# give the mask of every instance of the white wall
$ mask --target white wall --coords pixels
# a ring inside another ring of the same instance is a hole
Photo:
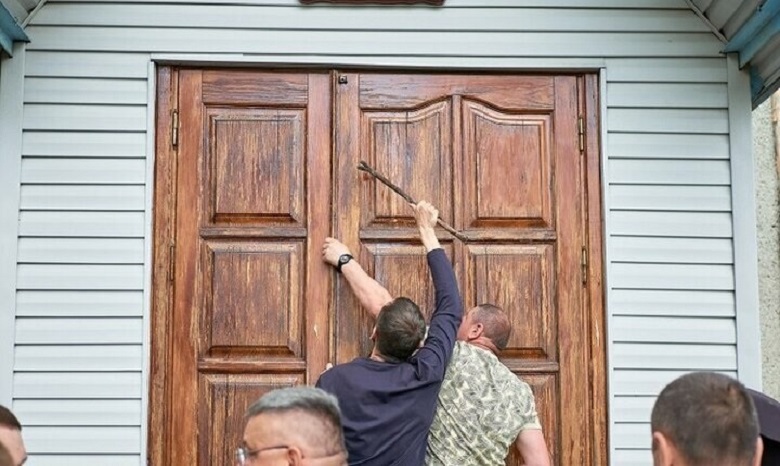
[[[49,2],[31,22],[24,71],[24,98],[18,250],[13,397],[35,465],[90,464],[140,465],[142,459],[144,326],[148,311],[143,294],[149,271],[145,255],[150,179],[145,167],[154,150],[147,143],[148,62],[154,57],[226,61],[380,65],[490,69],[601,69],[606,77],[604,163],[610,353],[611,435],[613,465],[650,465],[648,416],[654,397],[666,382],[687,370],[715,370],[738,374],[736,303],[751,292],[735,294],[732,170],[727,60],[719,54],[722,46],[681,0],[447,0],[445,8],[300,6],[296,0],[238,0],[229,5],[149,1]],[[740,342],[740,351],[752,352],[750,344]],[[739,310],[749,321],[752,310]]]

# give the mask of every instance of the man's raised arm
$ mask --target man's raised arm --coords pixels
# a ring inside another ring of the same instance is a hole
[[[341,272],[349,284],[352,291],[360,303],[375,319],[384,305],[393,300],[390,294],[383,286],[367,274],[360,264],[353,258],[349,249],[341,242],[333,238],[326,238],[322,253],[323,261],[337,268],[341,257],[342,259]]]

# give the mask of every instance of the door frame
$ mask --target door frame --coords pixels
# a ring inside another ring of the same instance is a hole
[[[168,377],[170,372],[169,362],[171,350],[174,344],[170,318],[174,293],[173,280],[174,243],[176,219],[176,193],[177,149],[173,145],[174,123],[171,116],[173,111],[178,109],[178,66],[158,64],[155,75],[156,102],[154,128],[155,140],[154,160],[152,245],[149,353],[147,440],[147,465],[170,465],[170,453],[175,446],[171,445],[170,410],[173,385]],[[588,220],[583,223],[587,252],[583,259],[583,271],[588,277],[584,293],[589,345],[589,376],[590,406],[583,412],[592,413],[589,420],[590,440],[588,447],[593,465],[609,464],[609,411],[607,357],[605,290],[603,201],[602,194],[600,78],[599,69],[574,73],[551,69],[543,69],[544,74],[575,74],[583,91],[578,97],[578,104],[583,120],[583,184],[586,195],[581,201]],[[428,74],[448,72],[460,72],[472,74],[525,74],[532,70],[427,69],[422,71]],[[381,69],[387,73],[412,71],[406,68],[390,67]],[[259,64],[255,68],[261,70],[279,69],[279,65],[266,67]],[[194,63],[197,68],[206,69],[210,65]],[[233,68],[227,63],[220,63],[218,68]],[[335,71],[335,67],[320,67],[318,69]],[[361,67],[350,66],[351,71]]]

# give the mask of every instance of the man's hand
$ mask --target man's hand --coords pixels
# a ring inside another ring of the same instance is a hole
[[[428,252],[441,247],[436,236],[435,228],[438,218],[438,210],[426,201],[421,201],[417,204],[412,206],[419,230],[420,234],[421,240]]]
[[[340,256],[344,254],[351,254],[349,249],[341,242],[334,238],[328,237],[326,239],[322,249],[322,257],[325,262],[333,266],[337,265]]]
[[[420,229],[432,229],[436,227],[439,212],[433,205],[426,201],[419,201],[416,205],[412,205],[417,224]]]

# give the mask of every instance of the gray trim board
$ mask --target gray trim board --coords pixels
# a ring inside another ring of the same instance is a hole
[[[25,45],[17,42],[14,46],[14,59],[4,58],[0,70],[0,149],[0,404],[10,406],[12,401],[15,333],[16,298],[16,280],[18,233],[18,218],[20,194],[22,135]]]
[[[728,85],[732,203],[734,254],[737,339],[737,363],[739,380],[755,389],[761,389],[761,358],[759,308],[756,214],[754,167],[752,152],[752,141],[750,79],[749,72],[739,70],[738,57],[734,54],[728,54]]]

